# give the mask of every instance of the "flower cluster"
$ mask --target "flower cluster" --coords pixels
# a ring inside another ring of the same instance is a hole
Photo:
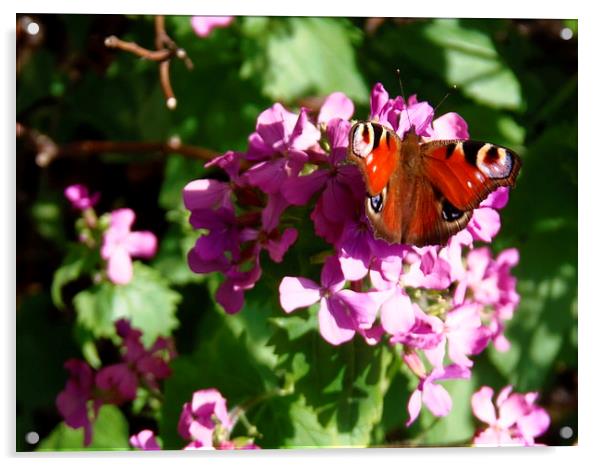
[[[103,404],[119,405],[135,399],[139,387],[143,387],[155,394],[159,389],[158,382],[168,377],[171,373],[168,363],[176,355],[170,340],[159,337],[150,349],[146,349],[141,341],[142,334],[139,330],[131,328],[129,322],[123,319],[116,322],[117,334],[122,338],[122,350],[120,362],[103,367],[95,372],[85,361],[70,358],[65,364],[65,368],[69,371],[70,375],[65,387],[57,396],[56,404],[67,425],[73,428],[84,427],[84,444],[89,445],[92,439],[92,424]]]
[[[218,390],[212,389],[199,390],[194,393],[191,401],[184,404],[178,426],[178,431],[182,438],[189,442],[184,449],[188,450],[209,449],[227,450],[232,449],[258,449],[259,447],[253,443],[252,439],[244,437],[232,439],[229,438],[236,421],[228,411],[226,401]],[[130,438],[130,442],[134,448],[145,450],[156,450],[160,448],[153,432],[149,430],[143,430]]]
[[[106,263],[106,273],[109,280],[117,285],[124,285],[130,282],[133,276],[133,270],[132,257],[151,258],[157,253],[157,238],[151,231],[130,231],[135,219],[135,212],[128,208],[121,208],[103,216],[99,219],[93,209],[100,199],[100,193],[90,194],[88,188],[80,183],[66,188],[64,193],[74,209],[82,211],[83,221],[78,223],[80,241],[92,248],[100,247],[100,255]]]
[[[260,251],[265,250],[273,261],[279,262],[298,237],[297,229],[282,220],[284,211],[291,206],[312,205],[310,217],[316,235],[324,239],[332,248],[326,253],[319,284],[307,277],[285,276],[279,286],[281,306],[287,313],[319,303],[318,316],[319,332],[326,341],[334,345],[344,344],[358,335],[372,346],[383,340],[401,347],[402,359],[419,381],[408,403],[409,424],[416,419],[423,403],[436,416],[449,414],[452,404],[450,396],[437,381],[470,377],[473,362],[469,357],[479,354],[491,341],[499,351],[507,349],[509,343],[504,336],[504,322],[511,318],[519,299],[510,269],[518,263],[518,252],[513,249],[503,251],[495,259],[487,247],[474,248],[476,242],[491,242],[500,229],[499,211],[508,202],[508,188],[498,188],[475,210],[466,228],[449,239],[446,245],[420,247],[387,243],[374,237],[364,211],[365,188],[359,170],[345,161],[354,105],[343,93],[334,93],[327,97],[314,119],[305,107],[295,114],[277,103],[259,115],[246,152],[228,152],[207,164],[223,169],[229,178],[228,182],[204,179],[191,182],[183,191],[184,204],[191,211],[190,224],[204,232],[188,255],[190,268],[197,273],[220,271],[225,277],[215,297],[228,313],[238,312],[244,305],[244,292],[254,286],[261,276]],[[412,96],[406,101],[401,97],[391,98],[380,83],[372,89],[370,119],[390,127],[401,137],[412,127],[423,140],[468,138],[467,124],[457,113],[448,113],[435,119],[432,106]]]
[[[473,443],[477,446],[495,446],[516,445],[529,446],[540,445],[535,443],[535,438],[545,433],[550,424],[550,417],[543,408],[535,404],[538,394],[534,392],[524,394],[512,393],[512,386],[507,386],[501,390],[495,402],[495,407],[493,401],[493,388],[484,386],[473,395],[471,401],[473,413],[481,421],[489,426],[478,431],[474,438]]]

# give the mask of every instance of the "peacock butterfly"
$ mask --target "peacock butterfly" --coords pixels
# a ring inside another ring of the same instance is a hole
[[[472,216],[473,211],[496,187],[513,186],[522,163],[517,154],[506,148],[492,144],[468,140],[436,140],[423,143],[412,126],[402,139],[391,129],[375,122],[358,122],[352,126],[349,136],[348,159],[358,166],[363,176],[367,193],[365,209],[376,236],[390,243],[400,243],[421,246],[445,243],[450,237],[464,228]]]

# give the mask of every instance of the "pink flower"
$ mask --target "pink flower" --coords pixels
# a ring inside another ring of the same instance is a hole
[[[191,19],[191,24],[194,31],[199,37],[207,37],[211,33],[213,29],[218,28],[228,27],[235,18],[231,16],[193,16]]]
[[[509,188],[502,187],[491,193],[480,205],[479,208],[475,209],[471,218],[466,228],[472,235],[474,239],[490,243],[500,230],[501,224],[500,215],[496,209],[501,209],[507,204],[509,196]]]
[[[466,356],[477,354],[484,350],[488,343],[490,338],[490,331],[481,323],[480,312],[481,306],[475,303],[468,303],[455,308],[448,312],[443,327],[443,337],[436,348],[425,350],[425,353],[433,365],[438,366],[442,366],[445,353],[446,343],[448,348],[448,355],[452,362],[460,366],[469,367],[473,367],[473,362]]]
[[[100,369],[95,378],[95,385],[103,391],[103,400],[108,403],[118,405],[135,399],[138,386],[138,379],[136,373],[125,363],[119,363],[110,365]]]
[[[338,345],[352,339],[357,331],[371,329],[381,303],[385,296],[382,292],[371,292],[361,293],[347,289],[343,289],[345,282],[337,257],[331,256],[325,262],[321,275],[321,286],[307,278],[286,276],[282,280],[279,288],[280,294],[280,302],[285,312],[289,313],[300,307],[307,307],[319,301],[320,305],[318,316],[320,333],[325,340],[334,345]]]
[[[131,445],[135,448],[142,450],[161,450],[156,438],[154,432],[148,429],[146,429],[141,431],[137,434],[131,436],[129,440]]]
[[[131,227],[135,219],[135,213],[130,209],[124,208],[116,210],[111,213],[110,227],[105,233],[103,239],[103,244],[101,250],[101,257],[108,261],[107,273],[108,277],[113,283],[122,285],[130,282],[133,274],[132,257],[150,258],[155,255],[157,247],[157,240],[155,235],[149,231],[132,232]]]
[[[233,426],[233,422],[229,416],[225,400],[218,390],[212,389],[201,390],[197,391],[193,394],[192,401],[185,403],[180,418],[178,426],[178,431],[183,438],[192,440],[193,447],[213,447],[214,432],[219,425],[229,433]]]
[[[94,385],[94,375],[92,370],[85,362],[74,359],[70,359],[65,364],[65,368],[69,370],[70,376],[65,387],[58,395],[56,399],[57,408],[67,425],[75,429],[82,427],[84,428],[84,445],[86,446],[90,444],[92,440],[92,421],[90,417],[90,401],[94,400],[93,406],[94,411],[93,418],[98,414],[101,402],[94,399],[93,391]]]
[[[416,248],[405,256],[405,262],[410,265],[408,271],[403,275],[402,280],[404,286],[419,288],[435,289],[440,290],[447,289],[451,283],[451,264],[445,259],[444,250],[438,246],[426,246],[421,248]]]
[[[409,330],[396,333],[390,339],[390,343],[401,343],[406,346],[426,350],[435,348],[441,343],[444,337],[444,325],[442,321],[435,316],[426,314],[416,303],[412,303],[414,318],[414,324]]]
[[[448,415],[452,407],[452,400],[448,392],[440,385],[434,383],[438,381],[450,379],[456,379],[460,378],[465,379],[469,378],[471,374],[468,368],[453,364],[445,367],[435,367],[429,374],[425,374],[425,370],[417,355],[410,353],[410,356],[404,354],[404,360],[413,371],[418,375],[420,380],[418,385],[410,397],[408,405],[409,418],[405,426],[411,425],[419,415],[423,402],[433,415],[440,417]]]
[[[394,99],[389,99],[389,94],[381,83],[377,83],[372,89],[371,98],[371,113],[370,118],[390,127],[401,137],[413,126],[417,134],[425,139],[464,139],[468,138],[467,124],[457,113],[449,113],[442,116],[433,121],[434,109],[426,102],[418,102],[415,95],[409,97],[406,103],[400,95]]]
[[[122,339],[122,344],[125,350],[122,359],[129,370],[136,378],[136,383],[143,381],[148,386],[154,389],[158,388],[157,382],[170,376],[171,370],[168,364],[176,355],[171,341],[162,337],[158,337],[149,350],[145,348],[141,340],[142,334],[140,330],[132,328],[127,320],[121,318],[116,324],[118,334]]]
[[[87,186],[80,184],[76,184],[70,186],[65,189],[64,194],[71,203],[73,207],[78,210],[85,210],[92,207],[97,204],[100,198],[100,193],[95,193],[90,196]]]
[[[467,289],[471,291],[473,300],[491,309],[485,316],[489,321],[489,326],[495,346],[500,352],[509,349],[509,343],[503,335],[505,325],[504,322],[512,317],[521,297],[516,293],[516,278],[510,274],[510,269],[518,263],[519,255],[517,249],[508,249],[501,252],[495,260],[492,258],[490,248],[478,248],[468,253],[466,261],[467,265],[466,277],[458,285],[457,295],[455,298],[456,302],[464,300],[464,294]]]
[[[548,429],[550,422],[550,417],[544,409],[536,405],[537,393],[533,392],[525,394],[511,393],[513,387],[507,386],[501,390],[494,405],[492,400],[493,394],[493,389],[484,385],[480,390],[474,393],[471,400],[474,415],[480,420],[489,425],[486,429],[476,435],[473,443],[478,446],[492,446],[517,445],[531,446],[535,445],[535,437],[541,436]]]
[[[270,108],[261,113],[257,120],[256,132],[249,137],[249,149],[246,156],[248,160],[258,161],[241,177],[252,186],[256,186],[266,193],[271,194],[279,193],[285,181],[289,178],[297,175],[309,157],[306,151],[316,145],[320,138],[320,131],[309,121],[306,109],[302,109],[298,115],[288,111],[281,104],[277,103]]]

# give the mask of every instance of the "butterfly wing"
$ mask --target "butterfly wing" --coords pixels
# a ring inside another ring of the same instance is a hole
[[[450,237],[464,228],[472,216],[472,212],[492,191],[502,186],[513,186],[521,165],[520,158],[511,150],[491,144],[474,141],[451,140],[453,141],[436,141],[420,144],[420,172],[416,177],[416,181],[411,197],[414,209],[410,217],[405,220],[406,227],[402,232],[401,241],[419,246],[445,243]]]
[[[499,187],[506,186],[513,186],[521,165],[521,161],[517,154],[506,148],[488,143],[473,141],[451,140],[453,141],[436,141],[420,144],[425,175],[432,184],[452,206],[461,211],[474,209],[493,191]]]
[[[401,223],[402,219],[400,214],[403,182],[400,161],[400,153],[402,142],[395,132],[379,124],[370,122],[361,122],[356,124],[350,129],[348,159],[357,165],[363,176],[367,192],[365,204],[365,211],[373,227],[375,235],[391,243],[399,243],[401,238]]]

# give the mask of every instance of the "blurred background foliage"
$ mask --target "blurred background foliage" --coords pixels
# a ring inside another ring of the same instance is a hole
[[[518,391],[538,390],[553,422],[543,443],[572,444],[577,434],[577,20],[338,18],[287,18],[239,17],[229,28],[216,30],[207,38],[198,38],[191,29],[189,17],[166,17],[166,30],[195,63],[190,71],[179,60],[171,64],[171,80],[179,105],[172,112],[166,107],[155,63],[104,46],[104,39],[112,34],[150,48],[155,41],[152,16],[32,15],[17,16],[17,123],[46,137],[59,148],[59,156],[45,164],[40,159],[39,139],[24,136],[17,139],[17,258],[16,439],[18,451],[38,448],[25,442],[25,433],[35,431],[42,437],[41,449],[80,448],[82,435],[63,426],[53,401],[66,382],[65,359],[84,355],[91,364],[111,357],[103,342],[109,303],[118,298],[111,290],[97,290],[84,280],[71,281],[68,260],[58,295],[50,296],[53,276],[73,248],[75,215],[61,193],[68,184],[83,183],[102,193],[99,213],[126,206],[137,211],[136,229],[153,231],[160,239],[159,254],[140,272],[156,290],[163,310],[132,308],[131,316],[153,335],[173,333],[179,354],[165,388],[165,400],[158,415],[149,417],[132,406],[102,408],[92,448],[127,448],[127,435],[148,427],[157,427],[166,448],[182,448],[176,427],[182,405],[198,388],[217,387],[232,405],[247,403],[249,420],[263,434],[256,442],[263,447],[365,444],[378,445],[447,445],[464,442],[475,432],[469,396],[482,383],[498,389],[511,382]],[[477,357],[472,380],[446,383],[455,401],[451,415],[437,422],[425,411],[411,429],[405,429],[407,399],[415,383],[391,364],[391,353],[356,340],[337,349],[324,342],[316,332],[315,311],[285,318],[277,302],[278,277],[288,270],[297,275],[316,275],[305,258],[322,249],[309,225],[282,264],[266,264],[262,280],[248,296],[242,313],[227,317],[212,298],[219,281],[216,276],[200,277],[189,272],[184,256],[195,239],[181,201],[181,188],[189,181],[209,174],[200,161],[169,153],[62,153],[60,149],[79,141],[166,141],[176,135],[183,143],[217,151],[244,150],[258,114],[277,100],[288,106],[318,108],[321,97],[342,90],[356,102],[356,119],[368,116],[370,88],[381,81],[393,96],[399,93],[395,69],[400,69],[405,91],[435,105],[450,93],[436,113],[457,112],[467,120],[471,137],[508,146],[520,154],[525,164],[508,206],[502,211],[502,229],[492,248],[518,247],[522,259],[514,271],[522,301],[506,333],[513,347],[506,354],[490,349]],[[139,283],[124,300],[149,292]],[[41,27],[36,36],[25,32],[31,20]],[[559,433],[564,425],[573,429],[569,439]]]

